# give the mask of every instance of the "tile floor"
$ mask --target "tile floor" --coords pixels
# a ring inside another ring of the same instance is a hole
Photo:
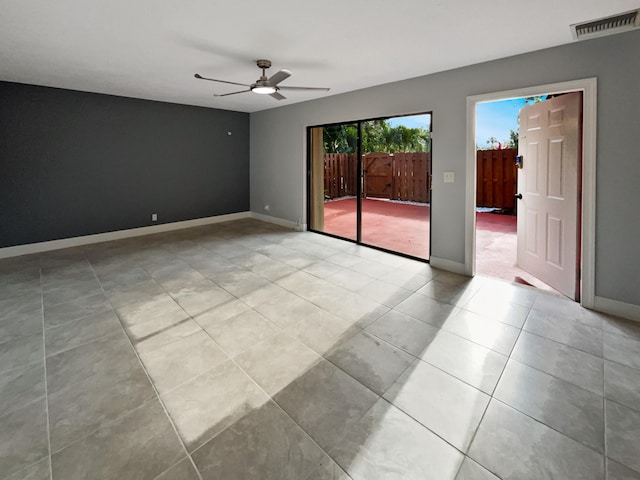
[[[605,317],[550,294],[488,278],[470,279],[434,269],[424,264],[312,233],[297,233],[250,219],[0,261],[0,479],[176,479],[345,480],[408,479],[465,480],[526,479],[640,480],[640,324]]]

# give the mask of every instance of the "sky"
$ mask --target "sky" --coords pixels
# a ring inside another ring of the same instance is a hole
[[[430,129],[431,119],[431,114],[422,114],[420,115],[414,115],[401,117],[397,117],[388,119],[392,127],[395,127],[399,125],[403,125],[409,128],[414,128],[421,127],[426,129]]]
[[[504,143],[509,140],[509,134],[510,130],[518,131],[518,115],[521,108],[526,104],[524,98],[483,103],[477,104],[476,121],[476,144],[480,147],[488,146],[487,141],[490,137],[495,137],[499,142]]]
[[[499,142],[504,143],[509,140],[509,134],[510,130],[518,131],[518,115],[521,108],[526,105],[525,99],[516,99],[483,103],[477,104],[476,129],[476,144],[481,147],[487,146],[487,140],[491,137],[497,138]],[[412,128],[421,127],[429,129],[431,121],[431,114],[424,114],[420,115],[414,115],[387,119],[392,126],[402,125]]]

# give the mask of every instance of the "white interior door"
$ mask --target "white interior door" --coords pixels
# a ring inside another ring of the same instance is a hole
[[[573,92],[525,107],[520,112],[519,154],[523,156],[522,167],[518,172],[518,191],[522,196],[517,205],[517,265],[572,299],[577,299],[577,285],[579,272],[578,257],[579,165],[581,161],[582,92]]]

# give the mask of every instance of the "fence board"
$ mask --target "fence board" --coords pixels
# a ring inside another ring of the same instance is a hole
[[[393,171],[391,200],[412,201],[424,203],[429,203],[430,183],[430,153],[426,152],[410,152],[406,153],[399,152],[392,155],[392,167]]]
[[[342,164],[343,166],[343,183],[342,196],[351,195],[349,196],[356,195],[356,188],[358,175],[357,174],[357,154],[349,154],[345,156]]]
[[[324,185],[325,195],[331,198],[335,198],[352,195],[356,193],[356,154],[342,154],[330,153],[324,155]]]

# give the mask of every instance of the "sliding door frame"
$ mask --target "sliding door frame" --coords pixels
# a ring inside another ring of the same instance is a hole
[[[430,115],[429,132],[433,135],[433,111],[420,112],[371,118],[314,125],[306,127],[307,147],[307,205],[306,205],[308,231],[343,240],[359,245],[419,261],[429,263],[429,259],[414,256],[409,254],[362,242],[362,196],[363,182],[362,159],[362,125],[366,122],[421,115]],[[346,124],[357,124],[357,167],[358,179],[356,185],[356,240],[312,228],[312,180],[312,129]],[[428,256],[431,257],[432,231],[431,225],[432,197],[432,180],[428,186],[430,211],[429,232],[429,249]],[[430,144],[431,161],[429,163],[429,177],[432,178],[433,150],[433,139],[431,135]]]

